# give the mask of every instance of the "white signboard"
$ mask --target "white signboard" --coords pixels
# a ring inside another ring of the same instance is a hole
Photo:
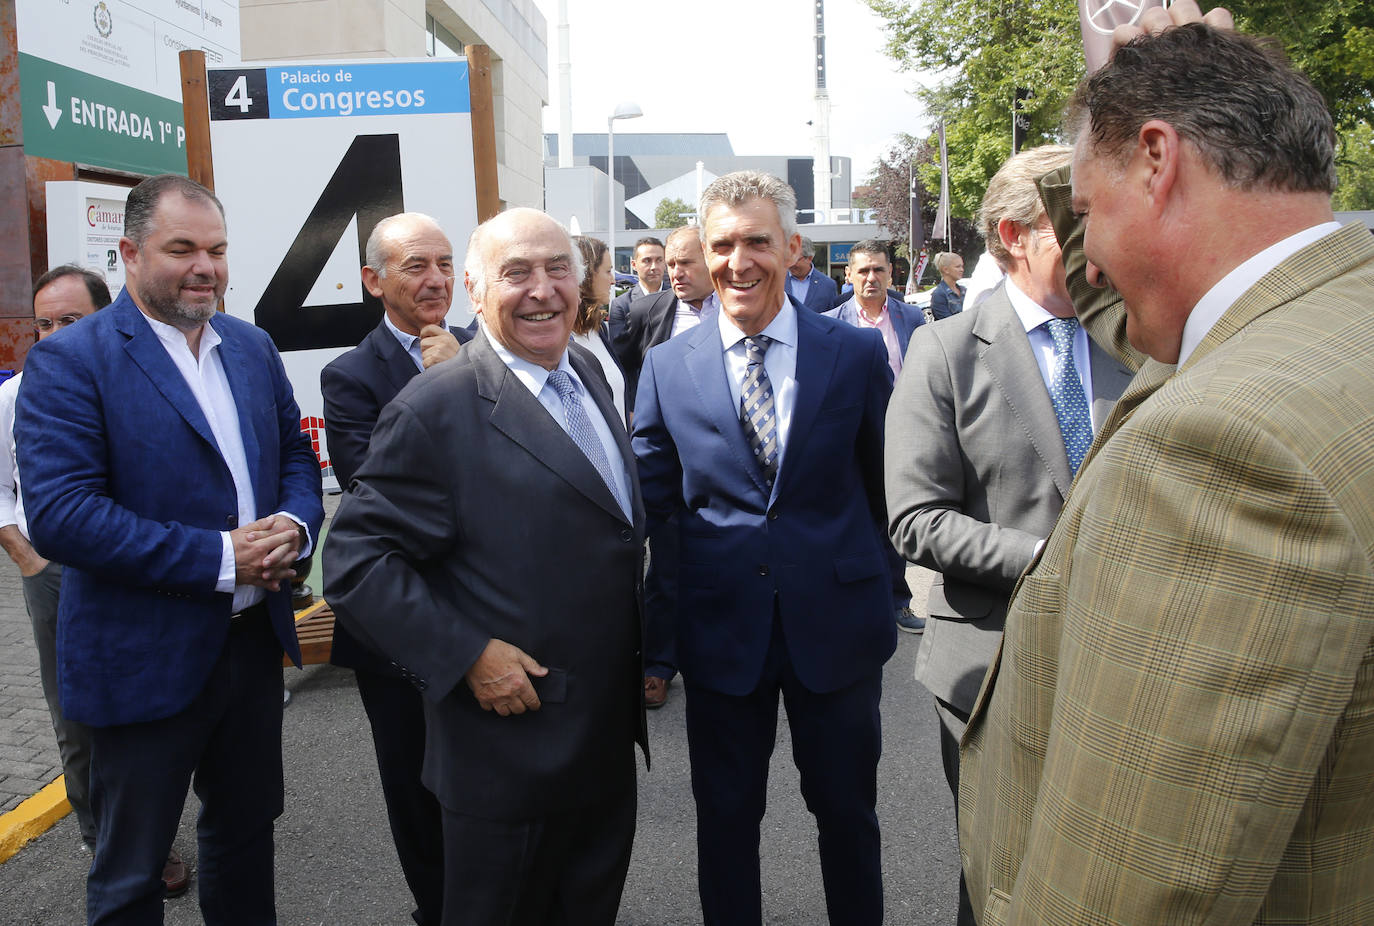
[[[46,185],[47,213],[47,240],[49,269],[62,264],[73,264],[102,274],[113,296],[117,296],[125,281],[124,265],[117,245],[123,233],[125,203],[129,187],[81,181],[48,181]]]
[[[379,219],[407,210],[434,216],[452,242],[458,262],[477,220],[467,61],[462,59],[375,60],[358,62],[318,61],[211,69],[207,74],[216,191],[225,205],[229,239],[230,285],[225,297],[226,311],[263,327],[276,342],[328,478],[328,450],[324,438],[318,374],[329,361],[356,344],[381,321],[382,305],[362,287],[360,275],[367,235]],[[448,324],[462,326],[471,320],[471,311],[459,280]]]

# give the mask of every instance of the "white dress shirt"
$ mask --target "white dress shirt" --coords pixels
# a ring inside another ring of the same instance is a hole
[[[206,419],[235,485],[239,526],[257,521],[257,507],[234,398],[226,377],[218,348],[222,340],[217,331],[207,322],[202,328],[199,357],[193,356],[183,331],[143,314],[182,376]],[[222,556],[216,591],[233,594],[232,611],[238,612],[263,600],[266,593],[261,587],[235,585],[236,563],[230,531],[221,532]],[[311,543],[308,533],[298,558],[309,555]],[[279,512],[304,527],[303,522],[288,512]]]
[[[1182,366],[1223,314],[1250,288],[1262,277],[1284,260],[1302,248],[1340,229],[1340,223],[1332,221],[1308,228],[1278,242],[1246,260],[1216,283],[1198,302],[1188,316],[1182,335],[1178,365]]]
[[[791,302],[784,298],[781,310],[760,334],[773,339],[764,356],[764,368],[772,387],[777,418],[776,426],[779,451],[778,464],[780,468],[785,455],[796,396],[797,324],[796,311]],[[746,336],[734,323],[726,311],[717,312],[717,319],[731,395],[735,397],[735,415],[739,416],[743,384],[748,364],[747,350],[743,342]]]
[[[584,334],[572,334],[572,341],[593,353],[602,367],[606,379],[611,389],[613,402],[622,421],[625,420],[625,377],[617,363],[610,354],[600,336],[598,331],[594,330]]]
[[[624,459],[614,438],[610,426],[570,363],[565,350],[557,368],[568,373],[577,390],[577,394],[604,450],[615,481],[614,494],[627,520],[632,520],[630,481]],[[554,388],[546,386],[550,371],[538,365],[515,356],[483,327],[481,332],[506,366],[531,393],[565,433],[570,431],[562,399]]]
[[[681,299],[677,300],[673,325],[669,337],[674,337],[686,331],[694,328],[704,321],[713,317],[719,309],[719,300],[714,290],[703,299],[700,308],[694,308]]]
[[[24,511],[13,429],[18,388],[22,375],[21,371],[0,384],[0,459],[0,527],[15,525],[25,539],[29,538],[28,527]]]

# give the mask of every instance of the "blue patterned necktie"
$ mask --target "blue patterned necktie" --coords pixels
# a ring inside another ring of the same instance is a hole
[[[1080,323],[1074,318],[1055,318],[1045,323],[1054,342],[1054,353],[1051,372],[1050,395],[1056,414],[1071,470],[1076,474],[1093,440],[1091,414],[1074,359],[1073,342]]]
[[[777,418],[773,390],[764,365],[764,354],[773,339],[759,335],[744,339],[747,356],[747,366],[741,390],[741,422],[745,435],[770,487],[775,480],[779,453],[778,442]]]
[[[597,470],[614,497],[619,498],[607,454],[577,393],[575,385],[570,375],[564,370],[554,370],[547,376],[547,383],[553,387],[563,403],[569,435]]]

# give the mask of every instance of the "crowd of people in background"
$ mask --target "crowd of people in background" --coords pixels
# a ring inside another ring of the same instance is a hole
[[[432,217],[404,212],[373,228],[360,279],[383,308],[378,327],[321,374],[329,449],[344,493],[319,557],[336,624],[333,662],[353,669],[371,729],[391,831],[419,924],[614,924],[635,838],[637,755],[652,754],[646,712],[662,706],[680,674],[691,770],[701,916],[708,925],[762,923],[761,830],[781,703],[817,843],[829,922],[862,926],[885,919],[878,785],[881,675],[902,631],[923,635],[913,668],[940,720],[938,750],[959,813],[959,923],[1365,923],[1374,882],[1374,377],[1374,240],[1363,226],[1333,222],[1334,130],[1321,96],[1268,44],[1234,32],[1229,13],[1182,0],[1118,31],[1116,56],[1079,89],[1067,121],[1073,144],[1015,153],[991,179],[978,216],[994,282],[965,289],[962,256],[938,254],[929,318],[891,292],[893,252],[876,238],[850,248],[844,291],[817,269],[788,184],[753,170],[722,175],[703,191],[696,225],[634,244],[635,285],[613,298],[612,254],[534,209],[511,209],[477,226],[462,260]],[[281,656],[299,661],[288,583],[321,536],[321,476],[278,354],[264,332],[215,310],[228,282],[223,206],[185,177],[160,176],[131,191],[121,249],[129,281],[115,300],[78,267],[53,270],[35,285],[35,344],[23,375],[0,388],[0,419],[11,455],[0,483],[0,541],[21,569],[71,798],[93,858],[86,888],[89,923],[159,923],[173,868],[172,841],[188,787],[200,796],[198,887],[207,924],[273,924],[273,823],[283,806]],[[921,617],[911,608],[908,563],[937,572]],[[477,316],[467,330],[445,324],[459,276]]]

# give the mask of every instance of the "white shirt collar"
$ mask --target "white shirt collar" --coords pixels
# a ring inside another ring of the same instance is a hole
[[[1262,277],[1281,262],[1304,247],[1340,229],[1340,224],[1332,221],[1307,228],[1272,245],[1246,260],[1216,283],[1198,302],[1189,314],[1182,334],[1177,364],[1181,367],[1227,310]]]
[[[782,306],[779,312],[760,334],[765,335],[773,340],[795,348],[797,343],[797,324],[796,311],[789,299],[784,296]],[[716,315],[718,328],[722,341],[723,349],[727,351],[743,340],[746,336],[735,324],[726,311],[717,311]]]
[[[154,318],[141,310],[140,312],[158,337],[169,349],[176,348],[189,353],[190,349],[184,332],[174,326]],[[200,342],[200,357],[196,357],[197,361],[206,356],[211,349],[219,345],[223,340],[211,324],[207,321],[202,326]]]
[[[1055,317],[1017,287],[1009,275],[1004,278],[1007,296],[1024,329],[1028,333],[1043,325]]]
[[[551,372],[543,367],[513,354],[483,327],[482,332],[498,356],[519,380],[536,396],[542,391]],[[568,352],[564,350],[557,368],[568,373],[579,390],[579,395],[586,391],[569,362]]]

